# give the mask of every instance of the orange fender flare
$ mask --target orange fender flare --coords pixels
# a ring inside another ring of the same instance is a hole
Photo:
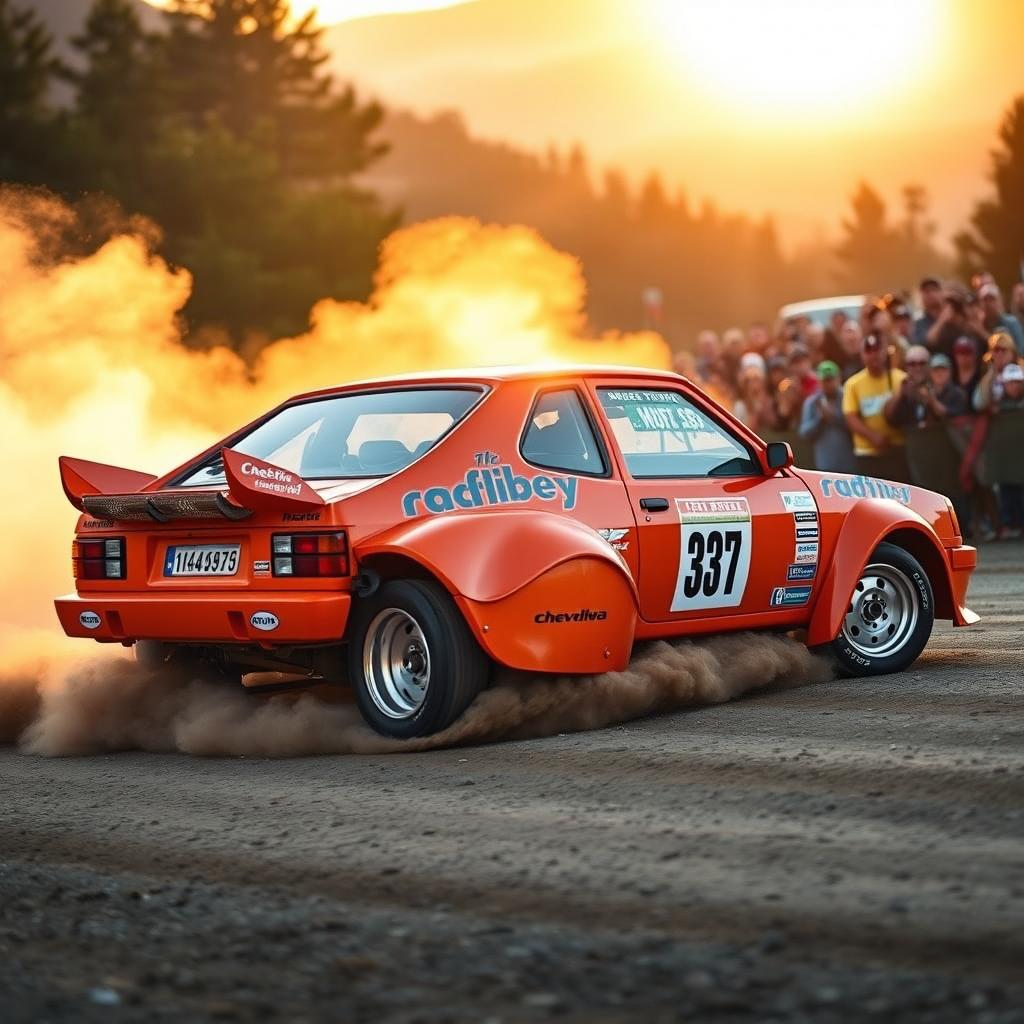
[[[635,581],[618,553],[592,530],[572,520],[545,512],[512,510],[504,512],[468,513],[410,521],[353,545],[357,562],[372,565],[375,556],[397,556],[413,560],[437,578],[453,596],[480,644],[494,660],[511,668],[529,671],[583,673],[625,668],[632,648],[639,604]]]
[[[828,643],[838,635],[853,590],[871,554],[881,542],[888,541],[906,549],[920,562],[928,575],[934,593],[936,617],[951,619],[960,626],[978,618],[963,606],[963,589],[953,577],[949,554],[938,542],[927,522],[914,510],[886,500],[861,500],[847,514],[836,542],[832,559],[817,596],[807,632],[806,642],[810,646]]]

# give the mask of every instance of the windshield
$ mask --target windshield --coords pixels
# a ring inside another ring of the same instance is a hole
[[[449,430],[464,417],[481,396],[480,389],[446,388],[371,392],[339,396],[296,404],[282,409],[232,445],[233,450],[267,461],[307,480],[386,476],[400,471],[429,450]],[[226,483],[220,454],[212,456],[177,482],[177,487],[206,486]]]

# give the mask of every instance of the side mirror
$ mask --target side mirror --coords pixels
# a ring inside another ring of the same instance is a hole
[[[794,459],[792,449],[789,443],[781,442],[772,442],[767,445],[764,454],[764,461],[767,469],[772,472],[792,466]]]

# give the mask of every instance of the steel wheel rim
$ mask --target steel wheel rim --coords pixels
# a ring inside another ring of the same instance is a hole
[[[417,713],[425,701],[430,679],[430,652],[422,629],[416,620],[403,609],[389,608],[378,613],[368,627],[363,647],[363,673],[368,692],[376,708],[387,717],[398,720],[408,719]]]
[[[865,568],[854,590],[842,628],[842,637],[859,653],[872,657],[883,657],[898,652],[913,634],[918,621],[920,601],[918,592],[912,581],[900,570],[887,564],[872,564]]]

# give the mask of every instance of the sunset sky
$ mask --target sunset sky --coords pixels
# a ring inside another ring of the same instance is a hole
[[[792,242],[834,229],[858,178],[871,180],[894,205],[903,184],[917,181],[927,186],[943,239],[958,229],[985,187],[984,176],[1000,116],[1014,94],[1024,92],[1024,2],[1009,0],[474,0],[296,0],[296,10],[318,6],[339,73],[390,104],[426,114],[443,108],[460,110],[474,134],[536,148],[581,141],[600,167],[613,162],[637,176],[654,167],[697,202],[708,196],[727,209],[776,213],[783,236]]]

